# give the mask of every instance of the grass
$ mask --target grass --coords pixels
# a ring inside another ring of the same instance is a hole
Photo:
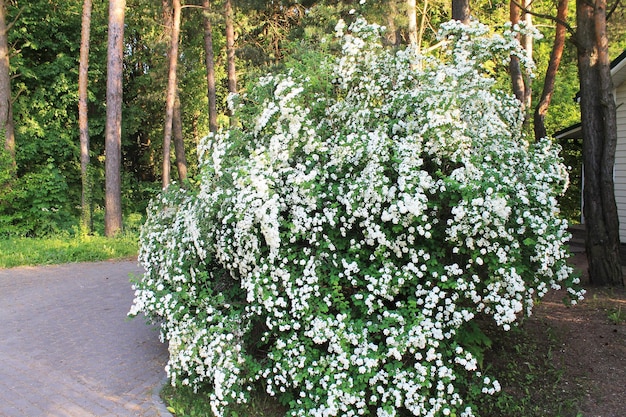
[[[562,343],[557,331],[544,322],[539,322],[531,326],[516,327],[507,332],[501,332],[493,336],[493,348],[486,354],[485,362],[490,364],[486,373],[495,377],[501,384],[502,390],[498,395],[482,397],[482,402],[478,405],[481,417],[521,416],[528,417],[561,417],[578,416],[577,410],[581,399],[579,393],[564,389],[564,364],[555,360],[553,354]]]
[[[485,355],[484,363],[489,365],[484,373],[497,378],[501,384],[503,390],[498,394],[492,396],[480,395],[476,404],[479,417],[547,417],[579,417],[578,408],[580,393],[563,389],[563,364],[557,363],[551,353],[560,347],[561,341],[557,332],[546,324],[540,323],[531,327],[513,328],[510,332],[494,331],[487,332],[493,343],[491,348]],[[163,399],[174,416],[179,417],[214,416],[210,410],[207,391],[195,393],[188,387],[174,388],[168,385],[161,393]],[[244,408],[231,409],[226,412],[226,417],[284,417],[286,410],[265,395],[254,399]]]
[[[168,383],[161,392],[161,397],[167,406],[167,408],[175,417],[210,417],[215,415],[211,411],[209,401],[209,394],[201,391],[194,394],[192,387],[184,386],[174,388]],[[259,395],[248,404],[230,408],[225,414],[228,417],[281,417],[285,416],[287,409],[279,404],[275,399],[266,395]]]
[[[87,235],[76,231],[72,233],[68,232],[55,236],[36,238],[16,237],[0,239],[0,268],[10,268],[20,266],[46,265],[81,262],[91,262],[115,259],[124,259],[137,257],[139,229],[143,221],[143,216],[137,213],[127,215],[124,221],[125,232],[114,238],[108,238],[100,235],[100,229],[93,235]]]
[[[0,240],[0,268],[9,268],[19,266],[45,265],[66,263],[96,261],[136,257],[138,248],[138,238],[136,233],[126,233],[118,237],[110,238],[98,236],[57,237],[37,238],[12,238],[5,240]]]

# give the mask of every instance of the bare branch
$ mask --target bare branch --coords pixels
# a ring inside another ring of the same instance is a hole
[[[564,20],[552,15],[540,13],[535,12],[525,7],[516,0],[511,0],[514,4],[518,6],[523,12],[534,16],[540,18],[546,19],[554,22],[565,27],[570,35],[575,35],[575,30]]]
[[[6,28],[7,32],[13,27],[19,18],[22,13],[24,9],[24,7],[21,7],[12,22],[8,23]]]
[[[607,13],[606,19],[607,21],[607,23],[621,2],[621,0],[617,0]]]

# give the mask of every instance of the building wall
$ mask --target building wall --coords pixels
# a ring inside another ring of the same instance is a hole
[[[616,159],[614,173],[616,202],[618,207],[618,211],[620,223],[620,241],[626,244],[626,82],[624,82],[616,88],[617,120],[617,138]]]

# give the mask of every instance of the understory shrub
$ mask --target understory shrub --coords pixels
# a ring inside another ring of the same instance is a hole
[[[11,170],[8,160],[4,161],[0,154],[0,237],[36,237],[49,236],[69,229],[75,224],[76,208],[72,205],[72,201],[67,180],[51,158],[36,171],[18,177],[10,176]]]
[[[582,297],[567,261],[567,222],[560,219],[556,198],[567,188],[567,174],[550,139],[530,144],[522,132],[522,112],[515,98],[496,88],[493,73],[515,53],[524,58],[511,32],[494,36],[484,25],[448,23],[441,32],[443,47],[434,57],[417,57],[412,50],[389,50],[380,44],[380,28],[358,19],[348,29],[342,22],[336,27],[342,45],[340,58],[320,55],[317,68],[305,70],[298,64],[278,75],[266,75],[234,103],[241,126],[209,136],[200,146],[201,176],[197,190],[169,188],[152,201],[141,236],[140,260],[147,272],[137,283],[131,316],[142,312],[161,325],[162,338],[169,343],[168,376],[175,383],[209,390],[214,415],[223,416],[231,404],[247,402],[254,391],[263,390],[286,405],[290,416],[473,416],[472,397],[497,393],[500,384],[482,372],[481,353],[487,342],[480,324],[490,320],[505,331],[533,309],[533,304],[551,288],[566,287],[573,301]]]

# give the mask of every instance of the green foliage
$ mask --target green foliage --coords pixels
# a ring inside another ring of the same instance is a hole
[[[617,325],[621,324],[625,322],[626,322],[626,311],[622,311],[622,307],[623,306],[619,305],[617,307],[613,308],[609,311],[608,318],[611,323]]]
[[[67,3],[58,1],[34,0],[8,6],[8,20],[16,22],[9,32],[10,44],[15,49],[11,57],[14,104],[13,110],[16,128],[17,172],[7,187],[3,187],[0,203],[0,236],[40,236],[69,231],[77,224],[81,195],[77,109],[78,71],[82,2]],[[136,47],[136,53],[128,58],[125,68],[125,101],[123,136],[123,209],[126,214],[144,210],[154,190],[157,172],[153,169],[159,162],[149,144],[162,135],[154,131],[162,126],[162,84],[153,82],[158,71],[163,76],[162,68],[141,58],[152,57],[162,63],[164,54],[156,54],[162,34],[160,3],[135,1],[139,4],[129,3],[128,33],[129,45]],[[89,119],[94,208],[104,207],[104,136],[106,72],[106,36],[108,7],[107,3],[95,2],[92,15],[89,72]],[[132,10],[142,10],[137,15]]]
[[[14,23],[10,31],[12,83],[16,132],[18,177],[61,174],[67,187],[63,201],[48,200],[52,207],[69,207],[67,215],[73,217],[80,200],[80,179],[78,163],[77,94],[77,79],[81,8],[82,2],[64,2],[57,0],[10,1],[7,5],[7,20]],[[141,192],[160,179],[162,151],[164,93],[167,74],[167,41],[163,28],[161,3],[148,0],[128,0],[126,21],[126,50],[124,81],[123,155],[126,181],[133,186],[128,212],[141,209],[150,193]],[[351,23],[360,12],[371,21],[396,29],[398,42],[407,44],[406,2],[402,0],[380,2],[372,1],[271,1],[244,0],[236,3],[237,63],[240,86],[270,67],[284,67],[286,59],[300,48],[321,45],[339,17]],[[208,132],[206,86],[203,43],[202,14],[198,8],[184,8],[179,74],[184,134],[191,174],[197,174],[195,152],[200,139]],[[106,69],[106,38],[108,5],[104,2],[95,2],[92,15],[89,78],[89,117],[92,162],[94,171],[94,205],[103,207],[103,169]],[[577,105],[571,100],[577,89],[575,49],[568,44],[546,124],[550,133],[559,130],[578,120]],[[223,24],[220,3],[215,3],[211,12],[216,70],[219,119],[223,127],[228,123]],[[536,18],[536,24],[545,37],[535,41],[535,58],[538,68],[533,97],[538,98],[552,41],[553,25]],[[431,46],[436,42],[435,29],[449,18],[450,2],[428,1],[423,47]],[[508,15],[508,3],[500,1],[472,3],[473,15],[495,27],[502,26]],[[625,28],[619,18],[623,12],[618,7],[610,24],[612,55],[623,50]],[[561,200],[568,218],[577,218],[576,198],[579,194],[574,181],[568,198]],[[52,222],[62,222],[40,228],[46,230],[66,228],[65,220],[52,217]],[[553,13],[553,5],[537,3],[532,8],[542,13]],[[16,225],[22,220],[12,215],[2,223]],[[338,52],[336,42],[324,44],[326,51]],[[53,173],[46,166],[53,158],[56,169]],[[17,187],[23,192],[28,188],[22,184]],[[24,225],[23,230],[33,229],[33,225]],[[504,76],[503,83],[508,89],[508,81]],[[46,181],[58,183],[58,177]],[[423,11],[418,3],[419,18]]]
[[[42,166],[35,172],[28,173],[18,178],[10,180],[0,191],[0,236],[45,236],[69,229],[74,224],[76,212],[71,201],[67,181],[56,164],[54,159],[50,158],[46,164]]]

